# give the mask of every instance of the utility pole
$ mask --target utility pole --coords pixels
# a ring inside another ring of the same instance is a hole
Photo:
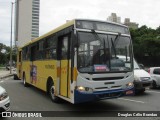
[[[12,74],[12,28],[13,14],[13,4],[15,3],[11,2],[11,32],[10,45],[10,63],[9,61],[10,65],[10,74]]]

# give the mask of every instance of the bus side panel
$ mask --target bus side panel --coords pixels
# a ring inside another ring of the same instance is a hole
[[[22,51],[20,49],[17,54],[17,58],[16,69],[16,74],[19,79],[22,79],[22,75],[21,77],[22,73]]]
[[[30,83],[30,61],[23,61],[22,64],[22,72],[21,75],[23,80],[23,73],[25,73],[25,79],[27,83]]]
[[[68,69],[68,60],[61,60],[61,67],[60,80],[60,95],[67,97],[67,88],[68,90],[67,85],[68,87],[67,83],[68,77],[67,79]]]
[[[21,74],[20,70],[21,72],[21,67],[19,59],[19,55],[20,51],[18,51],[17,56],[17,60],[16,69],[17,67],[16,71],[18,78],[22,79],[21,78]]]
[[[40,88],[42,90],[46,91],[46,86],[48,78],[51,77],[54,82],[55,85],[58,85],[56,84],[57,76],[57,61],[55,60],[48,60],[46,61],[34,61],[32,65],[32,71],[31,80],[31,84],[35,86],[36,87]]]
[[[71,67],[67,68],[69,69],[68,72],[68,98],[71,98],[71,87],[70,89],[71,85]],[[71,66],[71,60],[69,60],[69,65],[67,66]]]

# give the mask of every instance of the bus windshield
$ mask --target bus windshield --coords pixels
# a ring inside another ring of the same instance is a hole
[[[78,68],[79,72],[89,73],[103,72],[119,72],[130,71],[133,69],[132,66],[132,62],[131,58],[132,52],[131,45],[131,41],[130,37],[123,36],[119,35],[104,34],[93,32],[78,32],[78,38],[80,42],[80,44],[78,50]],[[121,57],[122,55],[123,57],[123,58]]]

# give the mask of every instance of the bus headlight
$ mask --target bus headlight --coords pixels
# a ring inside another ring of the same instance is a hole
[[[129,83],[125,85],[129,88],[135,87],[133,86],[135,85],[131,82],[129,82]]]
[[[93,93],[93,89],[88,87],[78,86],[77,85],[76,90],[78,90],[79,92],[92,93]]]

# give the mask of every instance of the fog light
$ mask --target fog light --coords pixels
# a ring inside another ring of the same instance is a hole
[[[126,86],[131,88],[132,87],[135,85],[131,82],[130,81],[127,85],[126,83]]]
[[[86,87],[85,90],[87,93],[92,93],[93,91],[93,89],[91,88]]]

